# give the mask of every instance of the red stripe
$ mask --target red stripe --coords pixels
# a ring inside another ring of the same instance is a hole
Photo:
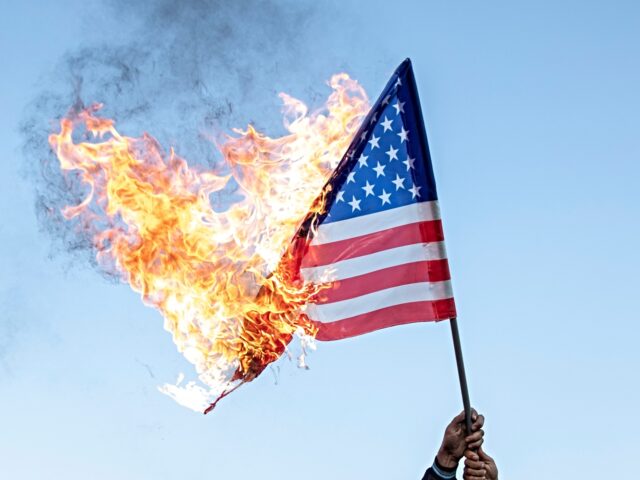
[[[313,300],[313,303],[323,304],[335,302],[356,297],[377,291],[402,285],[423,282],[437,282],[451,279],[447,259],[423,261],[394,266],[354,277],[329,283],[324,286],[328,287],[320,291]]]
[[[424,242],[438,242],[444,240],[441,220],[418,222],[388,229],[369,234],[320,245],[310,245],[306,254],[302,260],[301,267],[305,268],[331,264],[339,261],[371,254],[383,250]]]
[[[451,298],[442,300],[405,303],[389,307],[330,323],[314,322],[318,328],[317,339],[323,341],[339,340],[367,333],[384,328],[403,324],[443,320],[456,317],[455,301]]]

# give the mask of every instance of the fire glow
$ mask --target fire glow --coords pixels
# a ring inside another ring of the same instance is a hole
[[[183,405],[202,412],[213,399],[258,376],[266,366],[282,355],[295,334],[305,343],[313,340],[316,328],[305,319],[304,306],[320,287],[303,285],[294,273],[286,253],[294,235],[309,211],[324,208],[319,193],[346,150],[370,107],[364,88],[345,74],[337,74],[329,82],[332,91],[323,109],[310,113],[306,104],[283,93],[285,136],[272,139],[249,126],[246,131],[238,130],[217,146],[225,160],[225,174],[192,167],[171,149],[167,154],[149,134],[136,138],[120,135],[113,120],[99,117],[100,104],[62,118],[59,133],[50,134],[49,141],[69,182],[82,182],[89,193],[79,204],[65,207],[62,214],[83,233],[91,236],[99,265],[129,284],[142,298],[144,303],[160,311],[179,351],[194,365],[200,382],[163,386],[159,389]],[[243,198],[221,213],[212,208],[209,195],[222,191],[233,177]],[[85,135],[85,141],[73,143],[78,135]]]

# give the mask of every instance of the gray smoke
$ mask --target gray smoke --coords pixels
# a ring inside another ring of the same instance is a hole
[[[165,148],[171,146],[191,163],[214,168],[221,167],[219,158],[211,142],[213,134],[251,123],[273,135],[280,133],[280,104],[276,92],[288,91],[313,104],[325,96],[324,80],[345,64],[325,55],[323,64],[319,60],[317,39],[322,29],[322,16],[312,7],[299,1],[201,0],[158,0],[139,2],[112,0],[102,13],[94,11],[87,23],[99,41],[80,42],[83,46],[66,54],[53,73],[43,78],[44,88],[29,106],[21,127],[27,174],[35,185],[37,215],[42,229],[52,236],[54,253],[63,251],[93,262],[90,241],[75,230],[74,225],[61,217],[60,208],[78,202],[86,193],[72,178],[63,176],[47,142],[47,135],[57,128],[58,120],[72,108],[78,109],[96,102],[105,104],[102,114],[116,120],[119,132],[136,137],[146,131],[158,139]]]

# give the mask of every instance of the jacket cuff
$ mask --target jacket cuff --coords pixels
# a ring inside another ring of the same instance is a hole
[[[455,479],[457,469],[457,465],[454,469],[448,469],[441,466],[436,457],[432,466],[433,472],[438,476],[445,480],[450,480]]]

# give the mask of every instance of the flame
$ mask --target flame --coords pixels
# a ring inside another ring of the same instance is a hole
[[[370,106],[364,88],[344,73],[330,78],[331,93],[323,109],[310,113],[305,103],[282,93],[285,126],[289,134],[273,139],[249,126],[217,145],[226,167],[213,171],[192,167],[172,149],[167,154],[151,135],[131,138],[118,133],[113,120],[99,117],[100,104],[68,115],[60,121],[60,131],[50,135],[49,142],[70,182],[83,182],[89,192],[79,204],[65,207],[63,217],[76,223],[78,230],[92,239],[99,265],[128,283],[133,290],[140,293],[144,303],[160,311],[179,351],[194,365],[200,382],[191,381],[182,387],[182,373],[176,385],[165,385],[159,389],[183,405],[201,411],[215,398],[256,377],[270,363],[282,356],[294,334],[300,336],[307,346],[316,331],[301,312],[318,287],[303,286],[295,273],[295,260],[286,252],[305,215],[323,208],[321,189],[348,147]],[[244,198],[221,212],[213,210],[209,196],[226,188],[233,178]],[[85,131],[86,141],[73,142]]]

